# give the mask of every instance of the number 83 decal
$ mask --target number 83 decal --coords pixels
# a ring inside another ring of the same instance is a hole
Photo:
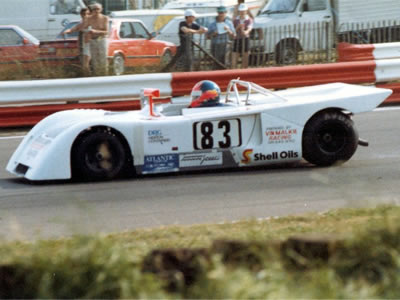
[[[227,148],[240,146],[242,142],[241,139],[241,125],[239,119],[234,119],[230,120],[223,120],[213,121],[197,122],[193,124],[194,149],[198,150],[220,148]]]

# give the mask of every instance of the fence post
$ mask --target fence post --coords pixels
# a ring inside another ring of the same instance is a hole
[[[331,61],[331,53],[332,43],[330,43],[331,39],[330,30],[330,22],[326,22],[325,30],[326,44],[325,43],[326,51],[326,61],[329,62]]]
[[[193,60],[192,45],[192,34],[190,33],[186,33],[185,36],[185,41],[186,39],[185,46],[185,52],[184,67],[185,71],[192,71]]]

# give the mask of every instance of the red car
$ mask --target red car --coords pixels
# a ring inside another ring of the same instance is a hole
[[[116,75],[124,74],[126,68],[143,68],[154,67],[159,69],[171,60],[176,53],[176,45],[166,41],[155,40],[153,35],[150,34],[145,26],[140,20],[132,19],[110,19],[110,31],[108,45],[108,55],[112,72]],[[47,42],[41,46],[41,59],[46,59],[45,48],[48,48],[47,58],[54,61],[54,59],[64,59],[69,60],[76,56],[78,51],[76,41],[77,33],[69,34],[64,37],[62,32],[56,37],[60,40],[56,42]],[[71,22],[65,27],[63,31],[76,25],[79,22]],[[71,50],[71,43],[75,43],[73,46],[74,50],[72,54]],[[51,51],[53,51],[53,57],[51,57]]]
[[[35,65],[38,54],[39,44],[39,40],[38,40],[20,27],[12,25],[0,25],[0,71],[4,72],[15,71],[22,68],[25,69],[31,68],[34,63]]]

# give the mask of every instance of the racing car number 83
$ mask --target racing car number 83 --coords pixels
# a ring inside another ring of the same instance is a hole
[[[194,149],[199,150],[221,148],[225,148],[236,147],[240,146],[242,142],[241,133],[241,128],[240,119],[234,119],[230,120],[220,120],[200,122],[193,123]]]

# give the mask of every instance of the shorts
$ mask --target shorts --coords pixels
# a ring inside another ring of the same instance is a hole
[[[237,38],[239,39],[235,39],[233,43],[233,52],[237,52],[241,53],[244,52],[248,52],[249,50],[249,38]]]
[[[84,41],[82,44],[82,55],[86,56],[90,56],[88,57],[92,56],[90,54],[90,42],[85,43]]]

